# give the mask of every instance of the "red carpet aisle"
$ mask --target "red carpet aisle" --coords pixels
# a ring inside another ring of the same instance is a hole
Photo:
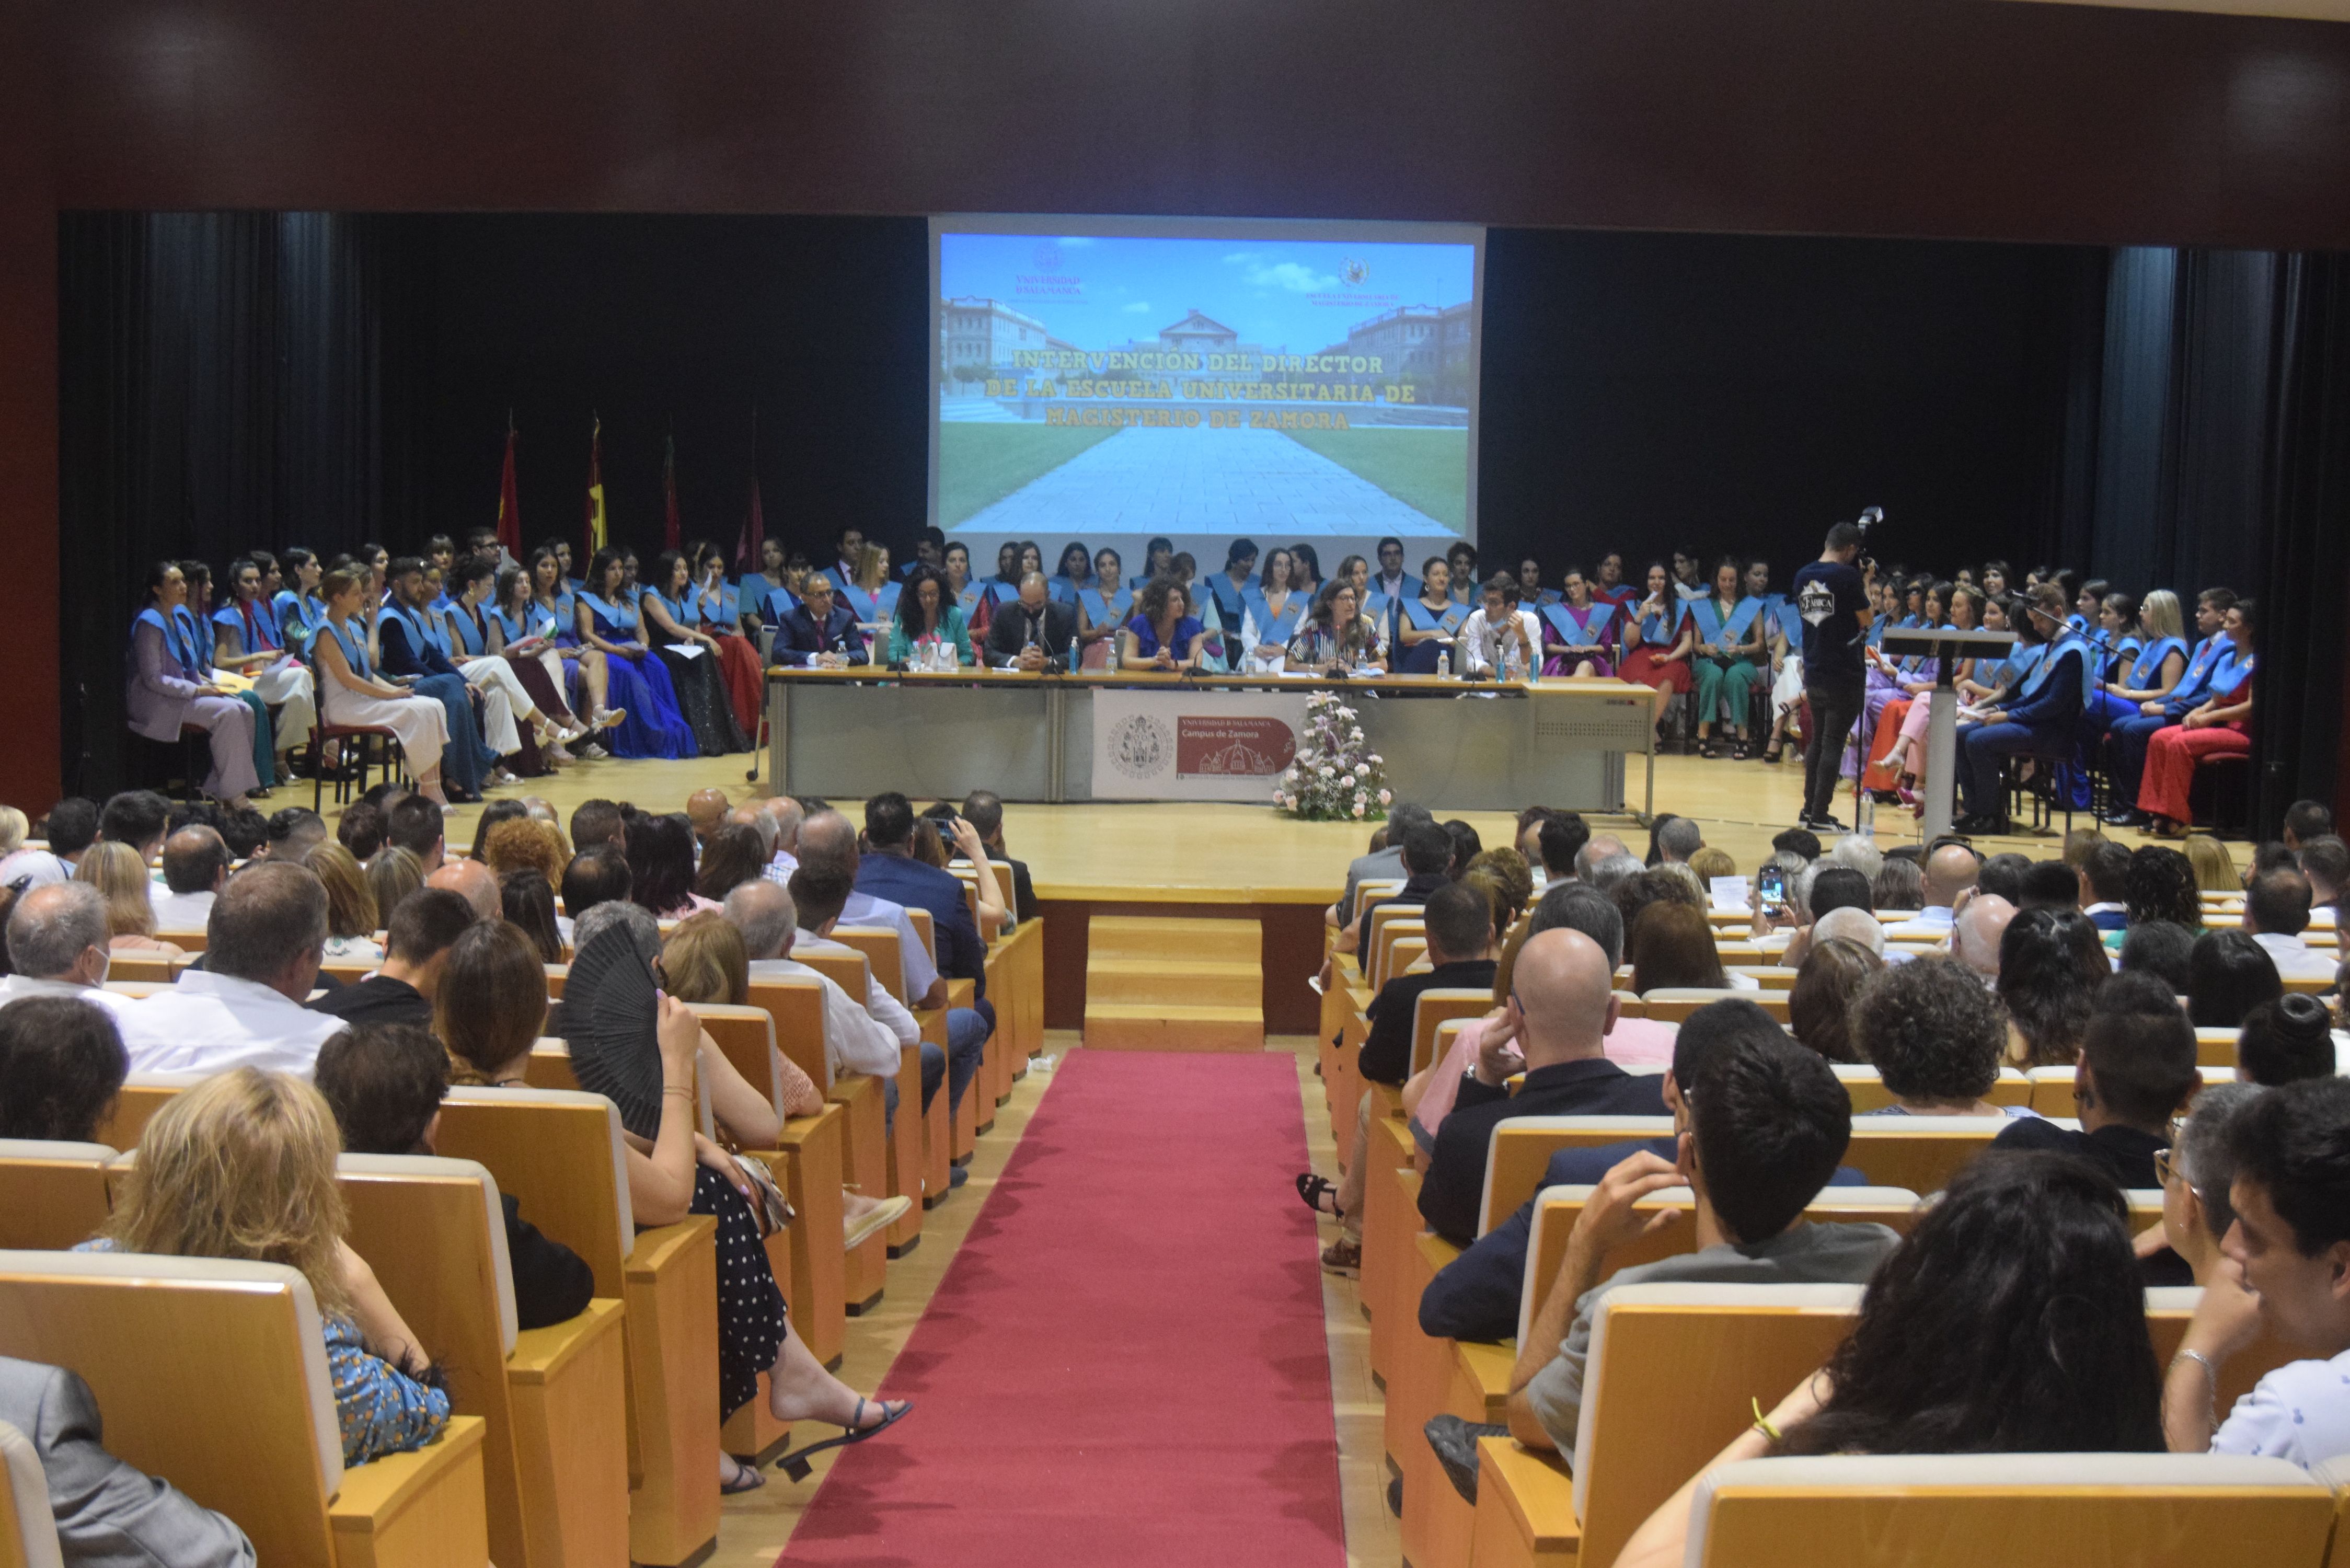
[[[881,1392],[917,1399],[920,1409],[894,1433],[847,1450],[795,1531],[782,1563],[1002,1567],[1055,1563],[1228,1568],[1318,1568],[1345,1563],[1336,1454],[1313,1218],[1288,1195],[1289,1177],[1306,1164],[1295,1069],[1288,1054],[1205,1055],[1071,1051]]]

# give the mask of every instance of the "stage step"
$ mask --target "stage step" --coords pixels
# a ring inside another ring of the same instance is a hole
[[[1194,1051],[1258,1051],[1263,1048],[1260,926],[1253,920],[1096,916],[1089,923],[1084,1044],[1096,1049]]]

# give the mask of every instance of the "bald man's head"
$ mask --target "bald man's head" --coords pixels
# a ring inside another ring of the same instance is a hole
[[[1950,908],[1961,891],[1977,884],[1981,863],[1973,851],[1962,845],[1948,844],[1933,852],[1925,865],[1923,899],[1926,908]]]
[[[1613,976],[1605,950],[1583,932],[1564,927],[1538,932],[1523,945],[1513,972],[1511,999],[1523,1017],[1519,1043],[1529,1071],[1565,1061],[1598,1056],[1614,1016]]]
[[[706,840],[710,835],[725,823],[730,803],[722,790],[712,787],[705,787],[692,792],[686,804],[686,813],[697,839]]]
[[[1952,938],[1953,954],[1980,977],[1996,978],[2000,968],[2000,949],[2004,931],[2016,914],[2016,907],[2006,898],[1994,895],[1977,895],[1955,919]]]
[[[802,825],[798,835],[796,855],[802,864],[845,872],[853,877],[858,863],[857,836],[854,825],[843,814],[827,809],[809,815]]]
[[[1884,949],[1883,929],[1877,917],[1866,910],[1847,906],[1830,910],[1815,923],[1811,932],[1814,947],[1827,940],[1840,939],[1854,942],[1882,958]]]
[[[427,887],[455,892],[466,899],[479,923],[501,919],[504,906],[495,877],[483,863],[470,859],[447,860],[426,879]]]
[[[805,820],[805,813],[797,801],[786,794],[771,798],[761,808],[775,825],[777,831],[775,847],[784,851],[796,854],[796,847]]]

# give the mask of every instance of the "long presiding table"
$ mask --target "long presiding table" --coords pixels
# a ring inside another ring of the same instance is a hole
[[[1344,692],[1396,795],[1459,809],[1514,811],[1534,801],[1568,810],[1623,811],[1627,754],[1646,756],[1645,807],[1653,808],[1653,694],[1648,688],[1607,678],[1471,682],[1439,676],[1320,677],[1170,674],[1144,671],[1053,674],[973,670],[893,673],[867,665],[836,670],[773,667],[766,671],[770,763],[775,787],[790,794],[859,798],[893,788],[921,798],[958,799],[974,789],[990,789],[1010,801],[1053,803],[1138,798],[1108,780],[1094,787],[1096,699],[1108,693],[1156,691],[1182,697],[1185,713],[1263,709],[1262,693]],[[1238,794],[1169,794],[1156,798],[1255,798],[1270,805],[1271,777]]]

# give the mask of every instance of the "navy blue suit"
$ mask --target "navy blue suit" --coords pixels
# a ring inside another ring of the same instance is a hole
[[[1475,1341],[1502,1341],[1516,1334],[1534,1200],[1531,1199],[1440,1272],[1425,1290],[1418,1309],[1420,1326],[1430,1336]],[[1608,1169],[1637,1152],[1647,1151],[1669,1161],[1676,1158],[1675,1139],[1662,1138],[1558,1151],[1549,1162],[1540,1187],[1599,1184]],[[1859,1170],[1838,1167],[1828,1186],[1866,1186],[1866,1178]]]
[[[2004,758],[2019,754],[2071,758],[2076,742],[2075,730],[2084,709],[2085,698],[2081,663],[2087,650],[2077,642],[2066,645],[2052,656],[2044,679],[2034,694],[2006,707],[2002,723],[1973,726],[1962,733],[1956,775],[1966,815],[1995,815],[2002,809],[1999,785]]]
[[[866,643],[853,613],[836,600],[821,628],[817,626],[805,603],[795,607],[778,620],[770,655],[777,663],[787,666],[808,666],[818,653],[832,652],[845,654],[851,662],[862,662],[866,658]]]
[[[379,619],[379,639],[384,672],[390,675],[417,677],[413,689],[442,702],[450,732],[450,744],[443,757],[443,770],[450,782],[465,793],[478,795],[484,777],[496,760],[476,731],[468,681],[431,637],[412,638],[411,625],[387,607]]]
[[[926,865],[904,854],[867,853],[861,859],[855,883],[857,892],[931,913],[938,970],[944,976],[973,980],[975,998],[983,998],[985,947],[965,902],[961,881],[944,870]]]

